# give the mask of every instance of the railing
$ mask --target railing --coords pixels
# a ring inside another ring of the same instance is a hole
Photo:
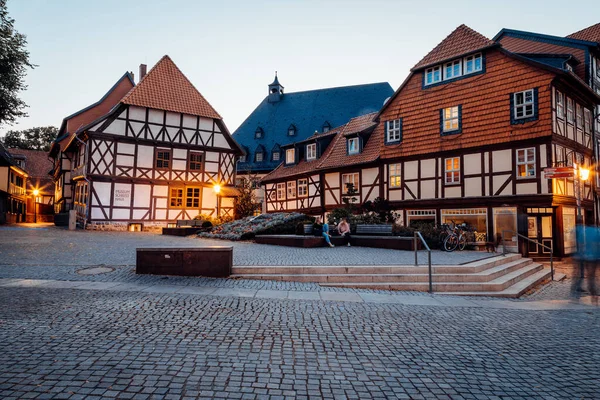
[[[10,194],[19,195],[25,195],[26,193],[26,189],[15,185],[16,184],[10,183],[9,184],[9,192]]]
[[[75,167],[72,172],[72,179],[79,177],[84,176],[85,172],[85,164],[82,164],[82,165]]]
[[[550,261],[551,275],[551,279],[554,280],[554,276],[553,255],[553,250],[551,246],[547,246],[537,241],[516,232],[511,230],[503,230],[501,240],[503,250],[501,255],[506,256],[506,246],[504,242],[505,233],[509,233],[514,234],[518,237],[522,238],[538,245],[545,249],[550,250]],[[518,245],[518,239],[517,241],[517,247]]]
[[[414,242],[415,262],[415,266],[418,266],[418,241],[419,239],[428,252],[428,266],[429,288],[429,293],[433,293],[432,274],[431,254],[431,250],[424,239],[419,231],[414,231]]]

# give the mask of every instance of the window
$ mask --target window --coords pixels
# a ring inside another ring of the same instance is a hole
[[[342,174],[342,193],[344,194],[348,194],[349,190],[350,185],[351,186],[356,190],[360,189],[359,188],[359,173],[352,173],[348,174]]]
[[[525,149],[517,149],[517,178],[530,178],[536,176],[535,157],[535,148],[529,148]]]
[[[446,158],[445,163],[445,184],[460,184],[460,157],[454,157],[452,158]]]
[[[258,127],[255,132],[255,139],[259,139],[263,138],[264,134],[264,132],[262,128]]]
[[[199,208],[200,204],[200,188],[188,187],[186,190],[186,207],[191,208]]]
[[[389,167],[389,185],[390,187],[394,187],[396,188],[401,187],[401,164],[390,164]]]
[[[577,128],[579,129],[583,129],[583,109],[578,103],[576,106],[576,118]]]
[[[513,96],[513,119],[522,119],[532,117],[535,115],[534,102],[534,90],[530,89],[522,92],[514,93]]]
[[[385,121],[385,127],[387,132],[386,135],[386,140],[388,143],[395,142],[399,142],[402,140],[401,125],[401,119],[395,119],[397,120]]]
[[[322,132],[325,133],[330,131],[331,127],[331,125],[327,121],[323,124],[322,128]]]
[[[258,162],[262,162],[264,158],[264,153],[262,152],[257,152],[255,155],[255,161]]]
[[[480,71],[482,70],[482,57],[481,53],[474,55],[468,56],[464,58],[464,74],[468,74]]]
[[[574,104],[572,99],[568,98],[567,99],[567,122],[573,124],[574,120]]]
[[[171,152],[170,150],[157,150],[156,154],[155,165],[156,169],[159,169],[166,170],[170,168]]]
[[[280,159],[280,152],[278,151],[273,151],[272,156],[272,160],[275,161],[279,161]]]
[[[306,145],[306,159],[308,160],[312,160],[316,159],[316,144],[314,143],[312,144],[310,144]]]
[[[286,152],[286,164],[291,164],[295,163],[295,149],[287,149]]]
[[[563,117],[564,119],[564,96],[562,92],[558,91],[556,91],[556,109],[557,117],[562,119]]]
[[[461,60],[455,60],[457,61],[450,62],[445,64],[444,77],[445,80],[450,79],[461,76],[462,75],[461,70]]]
[[[189,157],[189,167],[188,167],[190,171],[200,171],[202,170],[202,166],[203,154],[199,153],[190,152]]]
[[[170,207],[175,207],[179,208],[183,206],[183,189],[181,188],[171,188],[170,193]]]
[[[277,200],[285,200],[285,183],[278,183],[277,186],[276,197],[277,195]]]
[[[246,162],[247,158],[247,156],[248,152],[246,150],[246,154],[241,155],[239,158],[239,162]]]
[[[296,198],[296,182],[294,181],[289,181],[291,182],[287,182],[287,197],[288,199],[292,199]]]
[[[446,108],[442,110],[442,119],[443,117],[442,125],[442,129],[443,133],[452,132],[456,131],[460,129],[460,107],[458,106]]]
[[[307,179],[299,179],[298,182],[298,197],[304,197],[308,196],[308,190]]]
[[[426,70],[425,75],[425,85],[429,85],[442,81],[441,68],[440,66],[435,66],[437,67],[430,68]]]
[[[290,127],[288,129],[288,136],[295,136],[296,134],[296,127],[294,125],[290,125]]]
[[[592,125],[592,121],[591,112],[589,109],[585,109],[584,114],[584,129],[585,133],[589,134],[591,133]]]
[[[347,139],[348,153],[348,154],[352,155],[353,154],[357,154],[360,152],[359,145],[359,138],[357,137],[355,138],[351,138]]]

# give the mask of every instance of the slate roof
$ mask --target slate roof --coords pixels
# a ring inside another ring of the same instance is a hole
[[[376,111],[381,108],[385,100],[393,94],[393,88],[386,82],[377,83],[322,89],[289,93],[285,93],[280,101],[269,103],[267,96],[233,134],[233,138],[248,151],[246,162],[238,162],[238,171],[270,171],[278,166],[279,161],[271,161],[270,153],[265,155],[265,161],[258,163],[254,162],[255,149],[262,144],[269,153],[276,144],[282,146],[307,139],[317,131],[321,133],[324,122],[328,122],[332,126],[338,126],[344,124],[353,117]],[[259,126],[265,131],[262,139],[254,139],[254,133]],[[286,134],[291,123],[297,128],[296,135],[291,137]]]
[[[14,163],[12,157],[8,151],[0,141],[0,166],[7,166],[14,165]]]
[[[596,24],[566,36],[567,38],[588,41],[600,43],[600,23]]]
[[[126,94],[121,101],[125,104],[199,116],[216,119],[223,119],[194,86],[175,64],[168,55],[164,55],[159,61],[140,81],[137,85]]]
[[[496,45],[495,42],[489,39],[463,24],[459,26],[414,66],[412,70],[423,68],[464,55]]]
[[[20,159],[25,161],[24,167],[22,169],[28,173],[29,177],[26,185],[31,189],[38,189],[43,195],[54,195],[54,184],[52,179],[48,173],[53,167],[52,161],[48,158],[48,154],[44,151],[11,148],[7,149],[15,161]]]

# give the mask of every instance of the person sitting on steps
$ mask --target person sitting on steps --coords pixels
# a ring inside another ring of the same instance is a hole
[[[351,246],[350,241],[350,225],[348,222],[347,218],[343,217],[337,227],[337,229],[339,234],[344,238],[345,242],[349,248]]]

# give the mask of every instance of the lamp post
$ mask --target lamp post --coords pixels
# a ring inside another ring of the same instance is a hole
[[[37,223],[37,196],[39,195],[39,191],[38,189],[34,189],[33,191],[34,199],[34,223]]]
[[[220,198],[219,194],[221,190],[221,186],[219,184],[215,184],[213,187],[213,189],[216,195],[217,205],[216,209],[217,211],[217,217],[221,216],[220,215]]]
[[[573,164],[574,172],[574,177],[577,184],[576,191],[576,198],[578,211],[577,212],[577,224],[583,224],[582,205],[581,206],[582,201],[582,197],[583,183],[589,178],[590,170],[581,166],[581,165],[575,163]]]

